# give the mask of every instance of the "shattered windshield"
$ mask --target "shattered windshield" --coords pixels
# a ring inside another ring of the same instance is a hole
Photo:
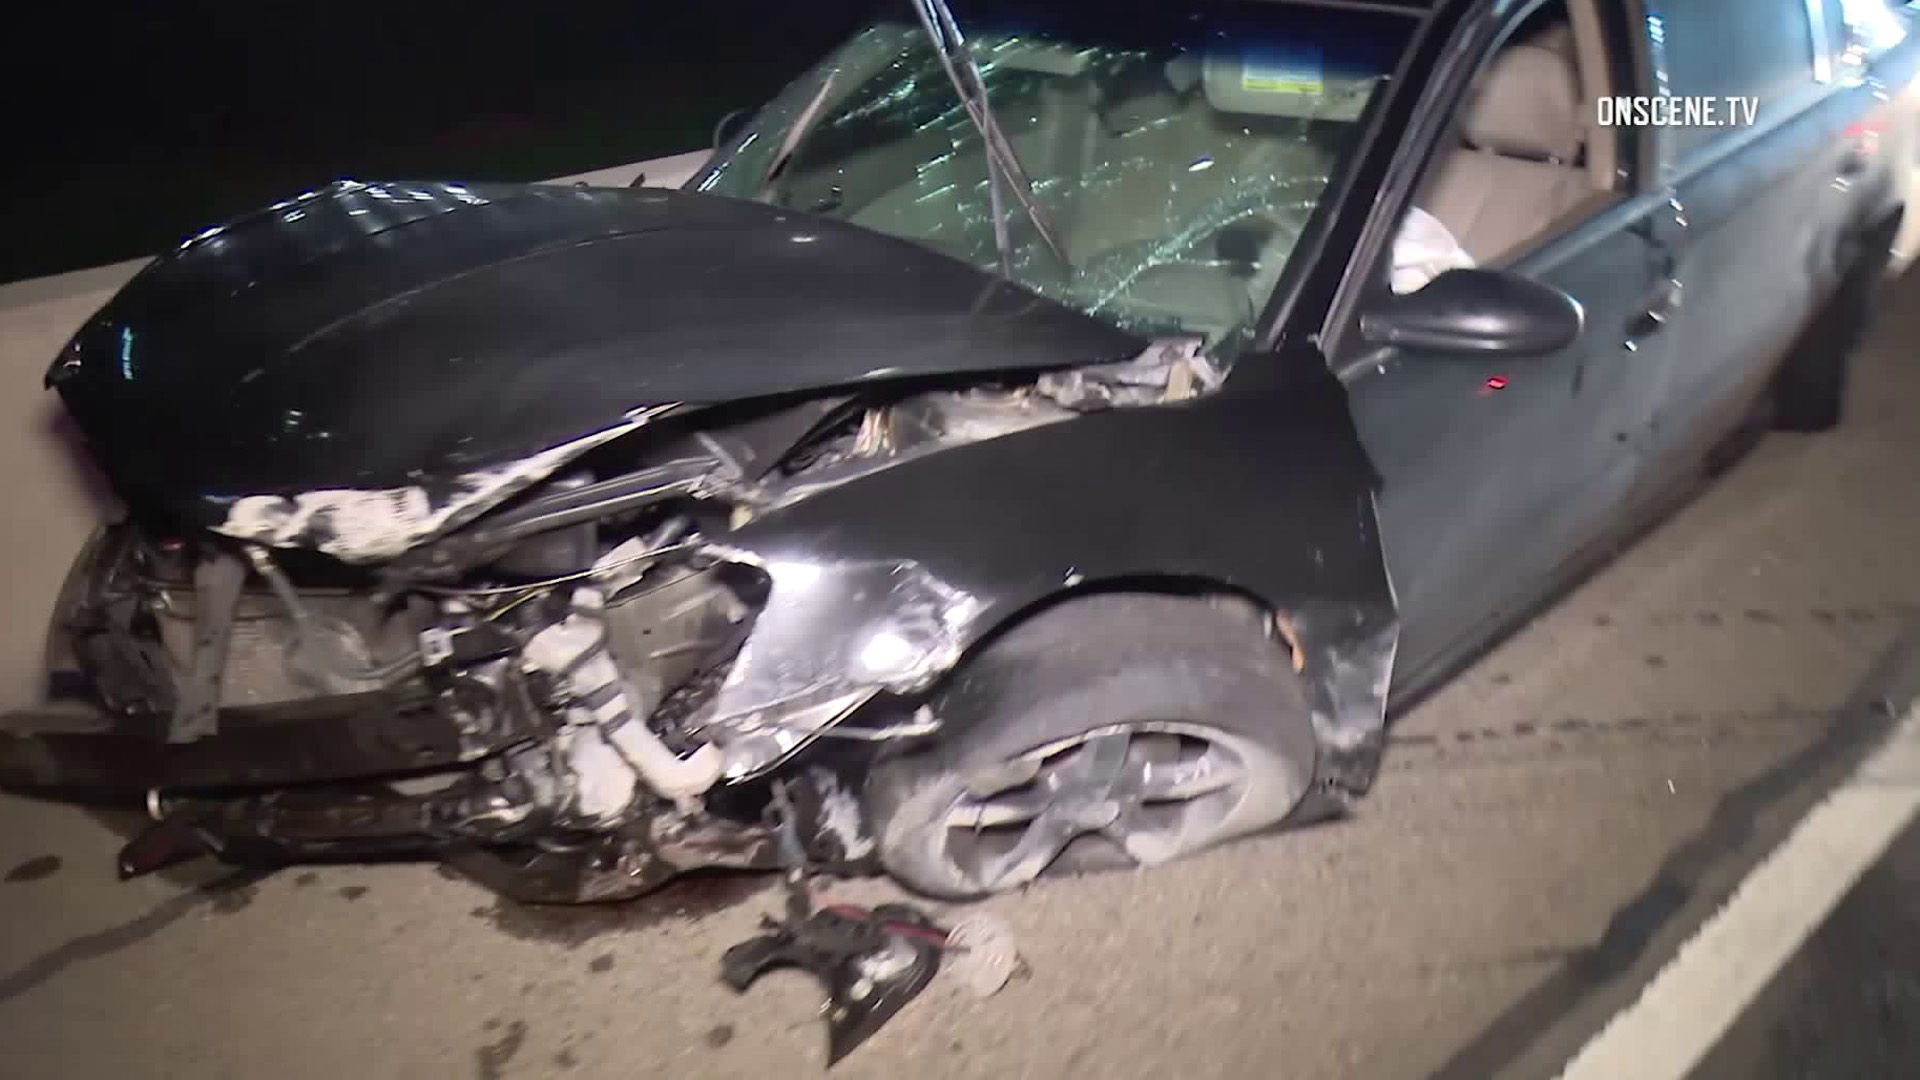
[[[1233,339],[1251,327],[1328,183],[1354,142],[1363,108],[1388,75],[1413,26],[1405,16],[1274,3],[1059,3],[956,0],[950,6],[984,85],[987,106],[1032,185],[1034,209],[1057,241],[1057,254],[1011,192],[996,192],[987,148],[911,0],[891,0],[872,23],[786,90],[723,148],[690,187],[835,218],[914,241],[996,274],[1004,269],[995,213],[1005,234],[1005,270],[1017,284],[1131,330]]]

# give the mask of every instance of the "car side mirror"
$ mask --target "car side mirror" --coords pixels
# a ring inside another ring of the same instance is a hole
[[[1542,356],[1562,350],[1577,340],[1585,317],[1579,303],[1565,293],[1509,271],[1484,268],[1447,270],[1414,292],[1389,296],[1361,314],[1360,335],[1372,345],[1455,356]]]
[[[722,116],[713,129],[711,149],[718,150],[740,133],[753,116],[753,109],[737,109]]]

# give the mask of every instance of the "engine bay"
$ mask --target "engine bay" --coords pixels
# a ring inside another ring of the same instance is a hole
[[[926,454],[1108,409],[1179,401],[1211,392],[1224,377],[1197,340],[1162,341],[1134,361],[991,382],[839,395],[723,410],[652,409],[622,437],[602,439],[537,478],[514,466],[506,494],[467,488],[454,515],[443,500],[357,498],[397,516],[356,534],[322,503],[292,495],[303,516],[231,513],[219,530],[194,530],[139,513],[103,532],[76,566],[56,616],[56,650],[84,690],[156,751],[131,769],[100,762],[101,780],[146,788],[156,832],[130,845],[122,870],[139,873],[196,849],[275,860],[395,849],[459,852],[473,872],[524,898],[574,900],[631,894],[692,866],[856,862],[871,851],[852,785],[876,746],[937,733],[924,692],[957,661],[979,601],[915,564],[885,559],[757,550],[732,542],[737,529],[819,493]],[[430,535],[388,558],[393,536]],[[399,519],[424,507],[433,524]]]

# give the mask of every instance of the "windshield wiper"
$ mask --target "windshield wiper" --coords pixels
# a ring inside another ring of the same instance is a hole
[[[943,67],[984,144],[989,166],[989,193],[997,247],[1003,276],[1012,278],[1011,243],[1001,190],[1003,182],[1012,192],[1048,249],[1064,265],[1071,266],[1044,211],[1034,198],[1031,181],[992,112],[982,76],[945,0],[912,0],[917,13],[937,52]]]
[[[781,146],[769,165],[758,189],[758,199],[765,202],[771,199],[774,187],[781,178],[799,144],[821,115],[822,108],[838,77],[838,70],[828,74],[808,104],[792,124]]]

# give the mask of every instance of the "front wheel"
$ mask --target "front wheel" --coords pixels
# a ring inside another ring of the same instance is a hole
[[[1305,694],[1284,650],[1246,610],[1195,598],[1114,593],[1067,601],[1016,626],[965,667],[935,709],[951,733],[929,749],[878,764],[866,788],[887,870],[915,891],[946,899],[968,899],[1029,884],[1042,874],[1162,863],[1278,823],[1299,804],[1314,776],[1316,744]]]

